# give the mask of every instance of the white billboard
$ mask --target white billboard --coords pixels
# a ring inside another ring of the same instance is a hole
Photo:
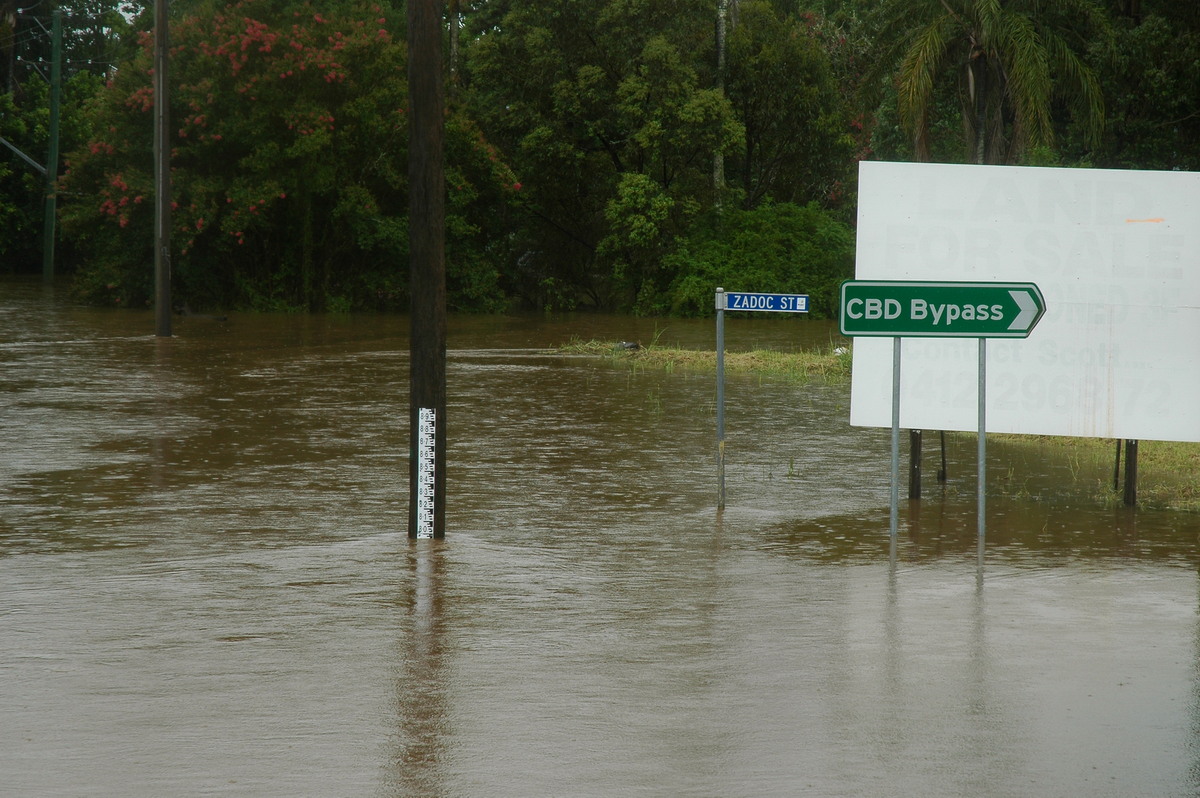
[[[997,432],[1200,442],[1200,173],[863,162],[860,167],[856,278],[862,280],[1005,281],[1037,283],[1045,299],[1046,313],[1028,339],[987,341],[987,430]],[[901,424],[902,428],[977,431],[978,342],[974,339],[905,338],[902,343]],[[891,427],[892,338],[857,338],[854,344],[851,413],[853,425]]]

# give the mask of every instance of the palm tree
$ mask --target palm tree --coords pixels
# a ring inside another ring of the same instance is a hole
[[[1055,99],[1066,102],[1090,143],[1097,143],[1103,126],[1104,106],[1098,80],[1079,54],[1087,45],[1087,35],[1107,35],[1107,20],[1092,0],[889,0],[883,5],[879,35],[882,51],[873,75],[894,74],[901,126],[911,137],[918,160],[929,160],[929,132],[935,89],[944,80],[955,77],[969,159],[976,163],[1013,163],[1030,146],[1052,146],[1054,138],[1052,120]]]

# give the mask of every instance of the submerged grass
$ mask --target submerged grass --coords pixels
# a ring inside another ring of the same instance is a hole
[[[1138,448],[1138,505],[1147,508],[1200,512],[1200,443],[1145,441]],[[816,380],[832,383],[848,381],[852,372],[850,348],[831,345],[826,349],[792,352],[757,350],[746,352],[725,352],[726,374],[748,374],[782,379],[800,383]],[[621,342],[573,339],[557,349],[562,353],[594,356],[635,370],[654,369],[670,372],[715,373],[716,352],[651,345],[628,348]],[[1013,448],[1044,449],[1051,446],[1073,463],[1077,479],[1084,479],[1083,474],[1111,473],[1115,458],[1115,443],[1112,439],[1017,435],[997,435]],[[1123,488],[1114,489],[1111,477],[1097,481],[1095,492],[1097,500],[1116,507],[1123,501]],[[1125,465],[1122,451],[1122,480]]]
[[[725,353],[724,367],[727,374],[749,374],[779,378],[796,382],[806,382],[816,379],[828,382],[841,382],[850,378],[851,358],[848,348],[830,346],[827,350],[787,352],[764,350]],[[656,344],[627,348],[620,342],[574,339],[558,349],[564,353],[596,356],[635,368],[704,373],[714,373],[716,368],[716,352],[660,346]]]
[[[1137,497],[1138,507],[1200,512],[1200,442],[1141,441],[1138,447],[1137,462],[1138,466]],[[1096,483],[1095,498],[1111,506],[1117,506],[1123,502],[1126,461],[1123,443],[1112,439],[1017,435],[989,435],[989,440],[1000,439],[1014,449],[1038,449],[1050,447],[1065,455],[1071,463],[1078,480],[1083,473],[1104,475]],[[1116,487],[1112,477],[1117,458],[1116,448],[1121,445],[1120,475]]]

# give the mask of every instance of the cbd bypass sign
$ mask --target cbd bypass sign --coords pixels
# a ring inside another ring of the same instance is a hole
[[[1045,312],[1045,304],[1041,292],[1034,283],[975,282],[873,281],[852,280],[841,283],[840,330],[844,336],[1017,338],[1026,338]]]

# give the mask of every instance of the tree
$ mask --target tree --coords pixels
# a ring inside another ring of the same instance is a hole
[[[743,133],[727,100],[713,86],[712,0],[659,0],[655,2],[612,2],[605,0],[532,0],[511,5],[502,20],[488,27],[468,23],[467,30],[479,31],[462,44],[471,113],[507,155],[522,178],[525,221],[515,237],[513,254],[516,265],[508,280],[512,290],[531,304],[569,306],[581,301],[602,307],[633,307],[640,297],[663,291],[668,277],[661,272],[661,256],[698,208],[711,202],[713,152],[733,150]]]
[[[677,315],[710,315],[713,311],[713,293],[716,286],[749,288],[777,292],[809,294],[813,317],[826,318],[835,317],[840,283],[854,275],[854,232],[848,225],[833,218],[832,214],[813,203],[804,206],[766,201],[752,210],[730,209],[709,212],[700,218],[665,259],[667,269],[674,275],[670,288],[663,296],[660,311]]]
[[[10,0],[0,0],[0,84],[5,87],[0,134],[13,147],[44,167],[49,148],[50,93],[48,88],[53,52],[51,36],[53,9],[59,6],[63,15],[62,92],[60,107],[60,149],[64,152],[83,143],[89,137],[82,109],[115,61],[128,25],[117,0],[70,0],[60,3],[19,4]],[[0,247],[4,254],[3,271],[30,271],[41,268],[45,201],[45,179],[7,147],[0,162]]]
[[[740,7],[738,25],[730,37],[728,95],[747,134],[735,165],[746,208],[753,208],[768,197],[779,202],[834,204],[846,194],[846,186],[852,179],[855,149],[846,106],[839,93],[829,61],[814,33],[817,17],[781,18],[765,0],[745,0]]]
[[[1118,5],[1113,47],[1095,48],[1091,56],[1107,100],[1106,128],[1102,143],[1097,148],[1086,148],[1082,142],[1073,141],[1067,156],[1076,159],[1085,159],[1096,166],[1114,168],[1169,169],[1200,170],[1200,58],[1200,12],[1194,4],[1136,3],[1126,0]]]
[[[1091,0],[1066,0],[1053,4],[1032,0],[890,0],[882,6],[878,36],[879,59],[876,74],[894,74],[900,123],[912,140],[917,158],[929,158],[931,115],[934,110],[937,87],[952,77],[956,82],[965,146],[965,159],[977,163],[1015,163],[1029,147],[1054,145],[1055,135],[1053,120],[1056,101],[1065,103],[1084,132],[1085,142],[1097,144],[1103,125],[1104,104],[1098,80],[1082,58],[1090,37],[1107,31],[1106,17]]]
[[[321,3],[242,0],[234,4],[197,2],[172,25],[173,223],[175,294],[189,304],[280,309],[400,308],[407,298],[407,133],[404,47],[392,34],[391,12],[364,0]],[[64,185],[72,201],[63,208],[64,227],[83,262],[76,282],[82,295],[99,302],[140,306],[150,298],[153,167],[150,151],[153,97],[150,79],[152,41],[143,35],[140,51],[96,98],[91,111],[94,137],[72,153]],[[455,154],[448,174],[448,228],[451,232],[448,284],[454,308],[494,308],[497,297],[496,271],[481,252],[483,222],[514,188],[515,179],[474,125],[457,115],[447,123],[447,150]]]

